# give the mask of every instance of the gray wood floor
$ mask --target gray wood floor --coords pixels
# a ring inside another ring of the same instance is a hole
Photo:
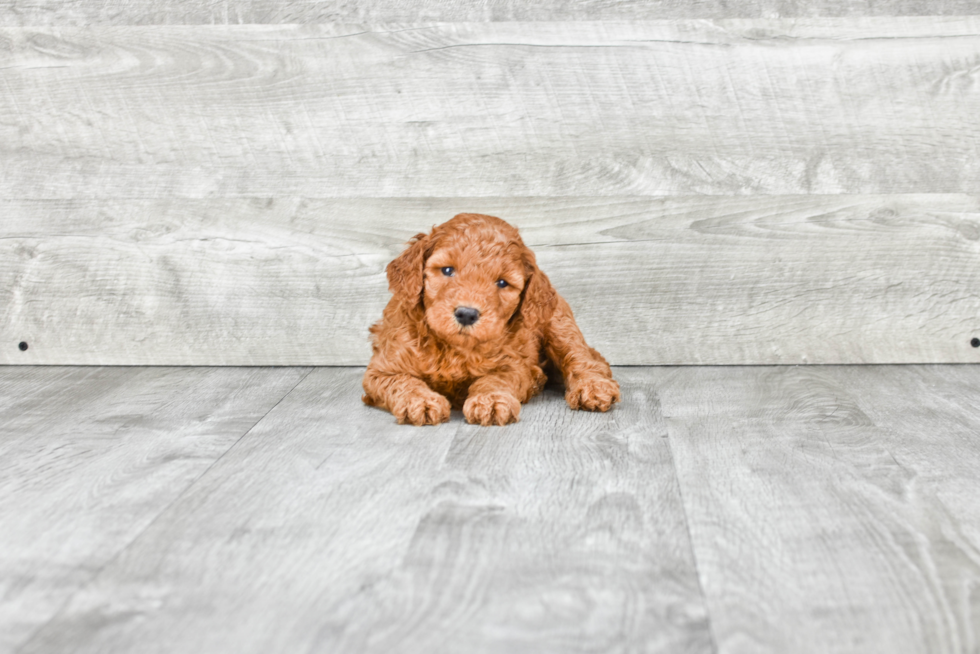
[[[609,414],[572,413],[551,388],[524,409],[522,423],[504,428],[473,428],[455,414],[449,424],[423,429],[398,426],[387,413],[360,404],[359,368],[146,368],[0,367],[0,652],[696,652],[979,652],[980,637],[980,366],[923,366],[618,368],[625,401]]]

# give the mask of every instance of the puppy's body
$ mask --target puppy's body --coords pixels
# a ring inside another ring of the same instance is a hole
[[[399,421],[420,425],[447,421],[451,407],[462,409],[468,422],[500,425],[519,420],[520,406],[540,391],[547,380],[546,370],[552,365],[564,376],[567,402],[572,408],[605,411],[619,399],[619,389],[604,358],[586,344],[566,301],[557,294],[514,228],[498,218],[476,214],[461,214],[426,234],[418,234],[404,253],[386,267],[392,296],[381,321],[371,327],[373,355],[364,379],[364,402],[390,410]]]

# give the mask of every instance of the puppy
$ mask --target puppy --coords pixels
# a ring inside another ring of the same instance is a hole
[[[587,345],[567,302],[558,295],[513,226],[498,218],[479,214],[460,214],[426,234],[415,235],[407,249],[386,267],[392,297],[379,321],[371,327],[373,355],[363,381],[365,403],[389,410],[399,422],[417,425],[437,424],[449,420],[451,408],[461,408],[468,422],[483,425],[504,425],[519,420],[521,405],[542,390],[547,379],[546,370],[558,369],[564,380],[566,401],[571,408],[606,412],[621,396],[605,358]]]

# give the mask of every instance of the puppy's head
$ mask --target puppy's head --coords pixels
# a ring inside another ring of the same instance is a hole
[[[391,291],[402,298],[407,310],[421,309],[428,328],[442,339],[458,345],[495,340],[501,337],[518,318],[524,326],[535,328],[545,317],[545,308],[553,303],[554,293],[547,279],[537,267],[533,253],[524,245],[516,229],[499,218],[477,214],[460,214],[449,221],[434,228],[430,234],[418,234],[404,253],[388,265],[387,272]]]

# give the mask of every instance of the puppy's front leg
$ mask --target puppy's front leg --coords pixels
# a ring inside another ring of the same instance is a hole
[[[568,302],[558,296],[556,307],[546,330],[546,353],[561,371],[566,387],[566,401],[571,408],[595,411],[608,411],[614,403],[620,400],[619,384],[613,378],[610,366],[597,351],[589,347],[575,321]]]
[[[508,369],[496,371],[478,379],[470,386],[467,399],[463,406],[464,416],[468,422],[485,426],[494,425],[503,425],[519,421],[521,405],[521,399],[530,396],[530,374],[522,374],[517,370]]]
[[[433,425],[448,421],[450,417],[450,404],[447,398],[429,388],[423,380],[405,373],[385,373],[369,367],[362,382],[366,394],[363,398],[365,403],[387,409],[395,416],[399,424],[410,423],[414,425]]]

